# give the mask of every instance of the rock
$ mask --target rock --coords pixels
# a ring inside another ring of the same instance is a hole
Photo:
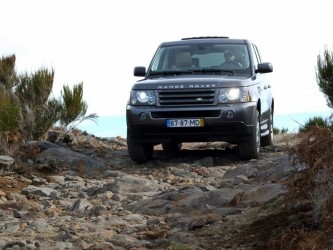
[[[285,187],[279,184],[266,184],[264,185],[255,187],[243,193],[242,196],[241,201],[244,202],[251,202],[260,205],[260,204],[264,204],[275,199],[279,196],[285,194],[287,191]]]
[[[41,197],[48,197],[53,199],[57,197],[59,195],[57,191],[51,188],[43,187],[38,187],[30,185],[29,186],[25,188],[22,190],[22,194],[29,195],[33,195]]]
[[[29,165],[27,161],[15,160],[15,165],[20,164],[27,170],[19,176],[16,172],[1,172],[0,211],[0,231],[3,235],[0,239],[0,248],[9,249],[102,249],[106,250],[145,249],[217,249],[221,247],[234,248],[230,241],[243,229],[238,225],[243,225],[248,212],[258,211],[252,206],[260,206],[273,201],[287,192],[283,184],[290,175],[292,169],[288,164],[288,157],[286,153],[265,149],[260,157],[253,161],[240,161],[231,150],[214,150],[207,152],[194,153],[184,148],[178,156],[169,157],[159,152],[146,164],[136,164],[131,162],[121,139],[115,138],[120,143],[107,139],[102,140],[92,136],[76,136],[76,143],[64,148],[49,142],[37,142],[36,159]],[[36,161],[46,166],[50,171],[36,167]],[[232,224],[232,234],[227,234],[230,223]],[[224,244],[225,239],[230,239],[229,244]],[[32,156],[31,152],[26,152],[28,157]],[[53,168],[61,171],[51,171]]]
[[[221,216],[220,216],[216,214],[209,214],[201,216],[192,219],[189,224],[188,227],[188,229],[191,231],[200,228],[204,227],[206,225],[211,224],[218,221],[221,221]]]
[[[166,236],[170,241],[174,243],[174,245],[178,247],[174,249],[193,249],[197,250],[201,249],[204,250],[202,248],[198,247],[200,244],[198,240],[198,238],[193,235],[193,232],[189,232],[188,230],[182,230],[178,228],[177,228],[170,230],[166,235]]]
[[[236,214],[241,213],[242,210],[238,208],[234,207],[220,207],[222,208],[218,208],[214,210],[215,213],[223,217],[225,217],[229,215],[233,215]]]
[[[22,201],[27,201],[27,197],[25,195],[13,192],[12,192],[8,194],[7,197],[9,200]]]
[[[28,227],[33,229],[40,233],[50,233],[55,231],[55,228],[52,226],[50,224],[46,219],[38,219],[30,223]]]
[[[55,247],[55,249],[72,249],[73,247],[73,243],[69,242],[56,242]]]
[[[237,175],[234,179],[234,184],[237,185],[241,183],[248,183],[249,181],[249,180],[246,176],[242,175]]]
[[[6,233],[11,234],[18,233],[16,232],[20,229],[20,225],[18,224],[14,225],[11,225],[7,227],[4,231]]]
[[[137,193],[148,192],[152,191],[153,192],[157,192],[164,189],[166,186],[165,184],[161,185],[156,181],[151,180],[147,180],[147,179],[134,176],[126,175],[127,176],[122,176],[118,177],[115,181],[105,186],[105,191],[111,191],[114,193]]]
[[[144,240],[140,240],[134,237],[127,235],[123,234],[119,234],[107,241],[111,242],[113,245],[123,247],[127,249],[138,248],[143,247],[147,247],[150,245],[150,241]]]
[[[211,191],[206,194],[207,200],[206,198],[206,203],[211,206],[215,208],[228,207],[229,207],[232,202],[240,195],[242,194],[242,191],[240,189],[222,188],[223,189],[218,189]]]
[[[104,164],[100,162],[95,160],[90,157],[80,153],[75,152],[71,150],[60,147],[58,148],[50,148],[40,153],[37,157],[36,161],[39,163],[51,163],[57,166],[69,166],[79,174],[83,174],[93,175],[100,174],[107,169]]]
[[[213,157],[209,156],[207,157],[206,157],[200,160],[197,161],[192,165],[196,166],[201,167],[199,166],[204,167],[212,167],[214,165],[214,161]]]
[[[79,199],[77,200],[76,200],[70,210],[73,211],[80,211],[82,212],[87,211],[92,209],[93,205],[88,201],[84,199]]]
[[[258,169],[250,165],[243,165],[241,166],[234,166],[234,167],[227,170],[224,176],[225,179],[233,179],[237,176],[245,176],[248,178],[256,176],[257,172],[258,174]]]
[[[0,167],[1,165],[7,167],[8,167],[14,164],[15,161],[13,160],[15,159],[9,156],[0,155]]]
[[[56,144],[49,141],[38,141],[34,142],[30,142],[33,144],[34,143],[39,147],[40,151],[41,152],[42,152],[48,149],[53,148],[60,148],[60,146]]]
[[[48,176],[47,178],[48,182],[53,182],[58,184],[63,185],[66,183],[65,178],[64,176],[52,175],[53,176]]]
[[[155,239],[163,237],[165,237],[167,230],[161,229],[154,229],[156,230],[148,231],[147,233],[147,237],[150,239]]]

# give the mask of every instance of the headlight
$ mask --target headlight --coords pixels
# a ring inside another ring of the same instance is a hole
[[[155,105],[156,101],[155,94],[154,96],[153,91],[146,90],[142,90],[138,91],[139,90],[134,90],[132,91],[131,92],[130,103],[133,105]]]
[[[225,89],[221,89],[219,93],[218,98],[219,103],[225,103],[244,102],[248,102],[250,101],[250,97],[249,93],[248,88],[223,88]]]

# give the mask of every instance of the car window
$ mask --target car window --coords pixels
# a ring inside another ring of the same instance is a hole
[[[156,53],[153,59],[150,67],[150,71],[161,71],[166,72],[166,71],[189,70],[198,70],[214,68],[215,69],[221,69],[234,70],[235,74],[246,75],[250,74],[250,63],[248,50],[246,44],[221,44],[210,43],[206,44],[192,44],[168,46],[160,47]],[[231,51],[234,55],[234,59],[235,63],[228,62],[228,55]]]

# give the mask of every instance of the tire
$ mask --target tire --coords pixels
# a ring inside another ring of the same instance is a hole
[[[246,160],[254,159],[258,157],[259,156],[260,148],[260,140],[261,142],[260,133],[260,128],[259,113],[257,110],[254,119],[254,125],[248,140],[247,142],[243,142],[239,143],[238,148],[239,146],[239,155],[241,159]]]
[[[127,144],[129,156],[131,159],[133,161],[137,163],[144,163],[152,159],[153,153],[153,145],[151,144],[149,144],[135,143],[132,137],[131,133],[128,132],[127,135]]]
[[[270,113],[270,117],[268,122],[268,126],[269,134],[261,138],[261,146],[263,147],[268,146],[272,146],[274,144],[274,140],[273,125],[273,114],[271,110]]]
[[[174,142],[176,141],[172,141],[168,143],[163,143],[162,146],[163,150],[168,154],[175,154],[179,153],[179,152],[181,149],[182,143]]]

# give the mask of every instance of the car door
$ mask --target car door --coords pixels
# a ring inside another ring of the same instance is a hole
[[[267,81],[263,76],[263,75],[257,72],[256,73],[256,81],[258,85],[258,91],[260,96],[261,106],[261,121],[262,129],[266,129],[267,124],[267,120],[268,120],[270,116],[271,96],[271,91],[270,89],[271,87]],[[256,46],[257,45],[252,44],[254,53],[254,61],[257,70],[258,64],[261,63],[261,58],[258,50]]]

